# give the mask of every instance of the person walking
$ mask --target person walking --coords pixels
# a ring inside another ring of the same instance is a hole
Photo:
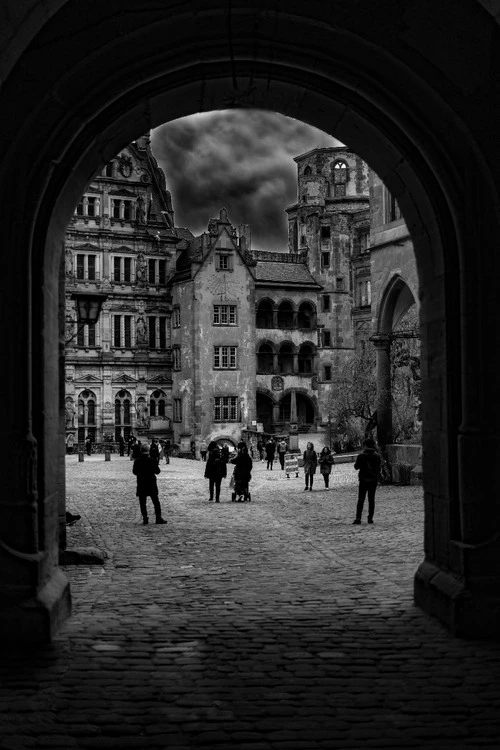
[[[69,433],[66,439],[66,448],[67,454],[72,454],[73,452],[74,445],[75,441],[75,437],[73,433]]]
[[[264,461],[265,455],[265,445],[262,439],[259,438],[258,442],[257,443],[257,449],[260,461]]]
[[[91,456],[92,450],[92,440],[89,434],[87,436],[85,440],[85,444],[86,452],[88,456]]]
[[[171,443],[170,439],[167,439],[164,443],[164,449],[165,463],[168,464],[170,463]]]
[[[204,477],[209,479],[209,492],[210,494],[209,501],[214,501],[214,490],[215,492],[215,502],[220,502],[220,491],[222,479],[227,476],[227,464],[222,458],[220,450],[216,447],[211,450],[209,454],[204,473]]]
[[[308,442],[305,450],[303,454],[303,465],[305,477],[305,486],[304,491],[308,490],[312,492],[315,471],[316,472],[318,462],[318,458],[312,442]]]
[[[369,524],[373,524],[373,519],[375,507],[375,496],[381,464],[381,458],[376,449],[374,439],[368,438],[364,442],[364,451],[357,456],[354,468],[359,471],[358,478],[359,482],[358,491],[358,500],[356,510],[356,517],[352,524],[360,525],[366,496],[368,494],[368,516],[367,520]]]
[[[274,441],[270,437],[265,446],[265,450],[267,461],[266,470],[273,470],[273,465],[275,454],[276,447]]]
[[[233,474],[234,482],[234,491],[232,497],[233,501],[243,502],[251,500],[248,486],[251,479],[251,474],[253,462],[248,452],[248,449],[245,443],[238,444],[238,453],[236,457],[230,460],[235,466]]]
[[[278,456],[280,464],[281,469],[283,472],[285,465],[285,455],[287,451],[288,447],[286,440],[283,437],[278,444]]]
[[[149,454],[152,459],[156,461],[159,466],[160,458],[160,449],[159,444],[156,438],[153,438],[150,447]]]
[[[119,454],[122,458],[124,456],[125,448],[125,442],[123,437],[121,433],[120,433],[118,442],[119,444]]]
[[[135,436],[131,434],[128,439],[127,444],[127,454],[129,457],[136,440]]]
[[[318,461],[321,473],[323,477],[325,488],[329,488],[329,480],[332,468],[334,461],[333,455],[329,447],[325,446],[320,453]]]
[[[149,456],[150,448],[146,443],[140,446],[140,453],[139,457],[135,459],[133,466],[133,473],[137,478],[137,487],[136,494],[139,499],[140,508],[144,526],[148,524],[147,501],[148,496],[151,498],[155,513],[155,524],[165,524],[168,522],[162,518],[160,501],[159,501],[156,475],[160,473],[160,468],[157,461]]]
[[[207,444],[205,440],[200,441],[200,450],[201,460],[206,463],[207,453]]]
[[[137,440],[132,447],[132,448],[131,460],[135,460],[140,457],[141,451],[141,441]]]

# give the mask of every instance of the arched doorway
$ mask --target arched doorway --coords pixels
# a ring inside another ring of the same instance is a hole
[[[500,202],[494,169],[500,156],[493,125],[500,98],[495,86],[500,65],[490,52],[500,36],[493,17],[471,0],[453,10],[428,2],[420,13],[398,5],[379,23],[369,2],[304,9],[300,3],[271,4],[263,14],[261,4],[238,8],[228,26],[228,3],[211,2],[201,18],[199,5],[188,2],[163,14],[124,0],[118,10],[98,3],[84,20],[76,3],[47,1],[45,14],[25,12],[9,37],[8,54],[3,59],[1,103],[4,141],[10,144],[0,163],[1,205],[16,207],[6,214],[0,231],[11,255],[2,278],[5,314],[1,316],[2,343],[12,365],[3,375],[2,391],[11,394],[4,417],[5,441],[0,452],[10,470],[5,495],[16,509],[16,522],[0,507],[5,547],[24,550],[28,557],[15,559],[21,573],[16,583],[8,566],[2,585],[18,602],[27,601],[49,584],[60,607],[52,607],[42,632],[50,633],[69,606],[67,587],[54,562],[57,537],[53,508],[61,485],[52,457],[57,454],[61,431],[58,350],[58,270],[65,226],[88,180],[131,140],[157,124],[206,108],[249,106],[276,110],[334,133],[372,166],[398,201],[414,241],[420,281],[423,360],[431,364],[423,390],[426,518],[425,561],[416,579],[416,601],[458,633],[497,632],[500,616],[492,604],[499,581],[490,574],[500,560],[500,545],[490,539],[500,523],[496,505],[487,499],[496,496],[497,479],[489,470],[469,481],[470,468],[492,449],[491,427],[500,417],[495,391],[497,355],[490,336],[499,330],[496,288],[498,255],[494,250],[500,227]],[[475,65],[464,66],[462,46],[451,41],[463,28],[474,28]],[[430,30],[436,35],[435,43],[427,43]]]
[[[311,398],[304,393],[299,391],[295,392],[297,419],[298,429],[303,432],[308,432],[314,426],[316,419],[316,408]],[[283,395],[279,403],[279,409],[280,421],[286,423],[290,423],[292,415],[291,402],[291,394],[288,393]]]
[[[256,400],[257,418],[257,422],[262,424],[264,432],[270,433],[274,431],[274,426],[273,409],[274,403],[272,398],[267,394],[257,391]]]

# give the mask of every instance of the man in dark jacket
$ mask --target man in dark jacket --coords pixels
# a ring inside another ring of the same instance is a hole
[[[164,524],[168,523],[162,518],[160,502],[159,503],[156,475],[160,473],[158,462],[149,456],[149,446],[143,443],[140,448],[140,456],[134,461],[133,468],[133,472],[137,477],[137,489],[136,494],[139,498],[140,507],[144,525],[148,524],[148,517],[146,503],[148,496],[151,497],[156,515],[156,524]]]
[[[153,439],[150,448],[149,454],[152,459],[154,459],[159,465],[160,457],[160,450],[158,441],[154,437]]]
[[[361,520],[365,498],[368,493],[368,523],[372,525],[375,506],[375,495],[381,464],[381,460],[380,456],[376,450],[374,441],[370,438],[364,440],[364,451],[358,455],[354,467],[359,473],[358,477],[359,481],[358,499],[356,511],[356,517],[353,524],[357,525],[361,524]]]
[[[204,473],[204,477],[209,479],[209,501],[214,501],[214,490],[215,492],[215,502],[220,502],[220,492],[222,479],[227,476],[227,469],[226,462],[224,461],[218,448],[214,448],[209,454]]]

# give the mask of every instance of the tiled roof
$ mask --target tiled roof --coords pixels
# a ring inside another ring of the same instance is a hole
[[[303,284],[319,286],[304,263],[292,263],[286,262],[282,263],[273,261],[269,262],[258,261],[254,269],[254,273],[256,281],[280,283],[285,285],[288,284],[298,285]]]

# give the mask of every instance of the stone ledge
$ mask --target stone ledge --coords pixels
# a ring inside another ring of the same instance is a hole
[[[89,547],[85,548],[81,547],[72,549],[60,550],[59,555],[59,565],[63,566],[68,565],[103,565],[109,556],[107,552],[93,547]]]

